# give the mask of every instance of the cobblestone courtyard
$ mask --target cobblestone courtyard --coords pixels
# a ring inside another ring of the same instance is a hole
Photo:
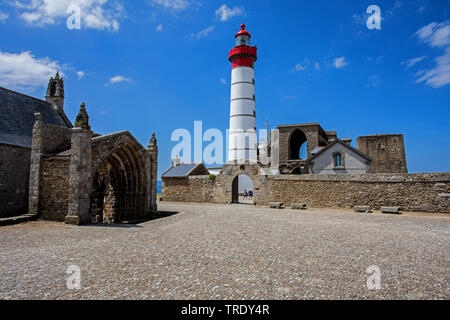
[[[0,228],[0,299],[317,299],[332,298],[355,299],[361,298],[390,299],[449,299],[450,269],[449,259],[450,217],[445,216],[358,214],[349,211],[321,209],[304,211],[274,210],[243,205],[226,206],[161,203],[159,209],[166,212],[166,217],[135,226],[91,226],[79,227],[43,221]],[[78,265],[81,269],[81,290],[68,290],[66,269],[71,265]],[[381,270],[381,291],[367,290],[367,267],[377,265]],[[180,212],[171,216],[168,212]]]

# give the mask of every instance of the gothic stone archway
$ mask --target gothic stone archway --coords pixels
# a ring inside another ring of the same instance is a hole
[[[120,136],[103,141],[96,151],[97,158],[93,165],[94,172],[92,184],[91,203],[91,217],[93,222],[98,223],[105,223],[109,224],[127,221],[137,221],[145,218],[149,210],[147,201],[149,192],[148,175],[146,171],[146,150],[129,135],[124,134]],[[103,148],[109,145],[109,148]]]

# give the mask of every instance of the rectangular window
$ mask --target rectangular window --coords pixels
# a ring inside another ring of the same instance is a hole
[[[342,156],[342,154],[338,153],[334,155],[334,163],[335,167],[343,167]]]

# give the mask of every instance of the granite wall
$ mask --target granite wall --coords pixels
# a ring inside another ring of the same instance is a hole
[[[39,201],[39,211],[43,219],[63,222],[68,211],[69,192],[69,172],[70,156],[44,156],[41,160],[40,196]]]
[[[392,206],[399,207],[404,211],[435,212],[450,213],[450,173],[408,174],[374,174],[352,175],[292,175],[270,176],[262,174],[252,175],[250,171],[258,172],[257,168],[250,166],[244,171],[237,166],[231,166],[227,165],[221,174],[211,181],[208,176],[195,176],[187,178],[179,178],[163,179],[163,201],[171,201],[205,203],[231,203],[231,185],[234,178],[240,174],[247,174],[252,178],[255,188],[255,204],[260,205],[267,205],[271,202],[283,202],[287,207],[294,203],[305,203],[308,207],[323,208],[351,208],[364,205],[370,206],[374,209],[378,209],[382,206]]]
[[[169,178],[163,179],[162,186],[162,201],[186,202],[205,203],[210,203],[214,202],[214,187],[215,181],[211,180],[209,176],[194,176],[187,178]]]
[[[28,197],[29,173],[31,150],[28,148],[17,147],[8,145],[0,145],[0,218],[20,215],[28,213]]]
[[[269,201],[283,202],[287,207],[293,203],[305,203],[310,207],[318,207],[353,208],[354,206],[367,205],[377,210],[382,206],[391,206],[400,207],[405,211],[436,212],[450,213],[450,173],[431,173],[429,174],[377,174],[355,175],[300,175],[274,176],[269,179],[270,187]]]

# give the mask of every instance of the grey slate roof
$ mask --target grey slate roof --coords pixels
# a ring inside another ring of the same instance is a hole
[[[70,122],[65,118],[48,102],[0,87],[0,143],[30,148],[31,147],[32,129],[35,122],[34,113],[41,113],[42,117],[44,123],[64,127],[71,127]]]
[[[200,166],[204,165],[200,163],[201,164],[182,164],[175,166],[170,167],[165,173],[163,173],[162,177],[167,178],[188,177],[191,172],[199,166]]]

